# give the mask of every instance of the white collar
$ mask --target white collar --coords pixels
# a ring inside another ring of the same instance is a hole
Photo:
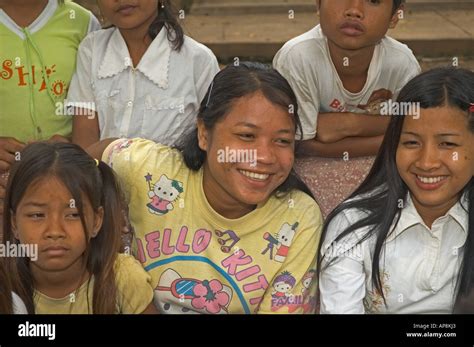
[[[58,3],[57,0],[48,0],[47,4],[41,13],[27,28],[30,33],[34,33],[40,30],[45,25],[53,15],[58,7]],[[21,27],[15,22],[0,8],[0,23],[4,24],[10,30],[24,40],[26,35],[23,32],[23,28]]]
[[[169,65],[172,48],[168,41],[166,29],[163,27],[150,45],[141,59],[136,69],[143,73],[149,79],[162,89],[168,89],[168,75]],[[128,49],[124,40],[118,28],[115,28],[108,42],[103,60],[99,68],[98,75],[99,78],[106,78],[111,77],[119,73],[128,68],[132,68],[132,63]]]
[[[419,224],[426,226],[422,218],[417,211],[409,192],[406,198],[405,207],[401,211],[401,215],[397,225],[393,233],[392,232],[386,240],[393,239],[412,226]],[[468,227],[468,212],[463,208],[469,208],[467,193],[464,193],[460,200],[443,216],[438,218],[437,220],[443,218],[450,217],[456,221],[464,232],[464,233],[467,238]]]

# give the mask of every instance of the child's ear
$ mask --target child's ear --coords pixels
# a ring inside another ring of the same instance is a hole
[[[204,123],[202,119],[199,118],[197,122],[197,126],[198,136],[197,134],[198,140],[198,144],[200,149],[207,152],[208,145],[209,141],[209,132]]]
[[[401,4],[397,10],[396,10],[391,19],[389,27],[390,29],[394,29],[398,23],[401,17],[402,18],[403,18],[403,14],[405,9],[404,4]]]
[[[102,226],[103,222],[104,214],[104,210],[102,205],[94,215],[94,224],[93,229],[91,235],[92,238],[96,237],[100,230]]]
[[[11,210],[10,209],[11,221],[10,219],[11,225],[11,229],[13,233],[15,238],[18,240],[19,240],[19,235],[17,227],[16,218],[16,217],[15,213]]]

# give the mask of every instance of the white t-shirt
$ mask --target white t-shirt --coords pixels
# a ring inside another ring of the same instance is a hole
[[[324,255],[320,278],[321,313],[353,314],[372,313],[429,314],[452,313],[457,293],[456,284],[468,231],[468,213],[464,208],[469,209],[467,194],[444,215],[435,220],[430,229],[426,225],[417,211],[409,194],[405,206],[401,211],[400,220],[393,231],[386,240],[380,256],[380,267],[381,279],[387,306],[385,307],[381,296],[372,285],[372,261],[376,239],[375,234],[358,245],[351,247],[367,233],[368,227],[361,228],[336,243],[331,244],[341,232],[367,215],[354,209],[346,210],[337,215],[330,223],[320,253]]]
[[[167,38],[167,31],[162,29],[146,51],[136,68],[134,69],[127,46],[118,28],[110,28],[91,33],[84,39],[79,48],[76,72],[72,80],[67,99],[69,106],[76,106],[97,111],[100,131],[100,139],[115,137],[144,137],[164,144],[171,145],[190,128],[194,126],[200,103],[219,68],[217,59],[210,49],[186,36],[180,52],[174,51]]]
[[[298,99],[299,113],[303,129],[303,140],[313,139],[316,135],[317,118],[319,113],[336,112],[350,112],[378,114],[380,103],[389,99],[394,99],[404,85],[421,71],[418,62],[409,48],[405,45],[389,37],[385,37],[376,45],[374,53],[369,69],[366,84],[359,93],[351,93],[345,89],[332,61],[329,51],[327,40],[319,25],[309,31],[287,42],[276,55],[273,61],[274,67],[288,80]]]

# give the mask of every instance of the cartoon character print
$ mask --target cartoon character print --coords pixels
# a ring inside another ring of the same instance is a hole
[[[296,283],[296,279],[292,276],[290,272],[286,271],[284,271],[274,279],[273,286],[274,290],[272,293],[272,297],[275,298],[290,297],[291,295],[291,291],[294,287]]]
[[[336,112],[352,112],[369,114],[376,115],[380,114],[383,103],[387,101],[393,97],[393,93],[389,90],[385,89],[380,89],[373,92],[369,98],[366,104],[356,104],[358,105],[351,104],[335,99],[329,104],[330,108]]]
[[[284,271],[274,279],[272,287],[273,286],[271,310],[274,312],[282,309],[286,309],[288,313],[293,313],[299,310],[302,313],[315,313],[317,302],[317,296],[310,296],[310,287],[316,273],[314,270],[310,270],[304,275],[301,283],[303,287],[300,294],[295,295],[291,292],[296,286],[297,282],[294,276],[289,271]]]
[[[301,290],[301,292],[303,296],[307,296],[309,293],[309,289],[314,277],[315,277],[316,273],[316,271],[314,270],[310,270],[303,276],[302,283],[303,287]]]
[[[365,111],[365,113],[371,114],[375,115],[380,114],[383,103],[387,101],[393,97],[393,93],[389,90],[385,89],[380,89],[373,92],[370,97],[366,105],[358,104],[357,108]]]
[[[262,254],[269,252],[270,259],[273,259],[278,262],[283,263],[286,258],[296,232],[299,223],[297,222],[292,225],[284,223],[275,237],[269,234],[268,232],[264,234],[263,238],[268,241],[267,247],[260,253]],[[275,246],[277,249],[276,254],[273,258],[273,250]]]
[[[110,166],[113,167],[113,161],[111,160],[113,155],[115,155],[119,153],[125,149],[130,147],[133,142],[133,140],[129,139],[126,140],[118,141],[112,148],[108,153],[107,162],[110,163]]]
[[[152,200],[147,204],[148,210],[151,214],[160,215],[164,215],[173,209],[173,202],[178,198],[180,193],[184,191],[182,183],[178,181],[170,179],[165,175],[162,175],[156,183],[152,184],[150,183],[152,180],[152,175],[148,173],[145,177],[148,184],[149,191],[148,192],[148,197]]]
[[[228,313],[228,307],[232,299],[233,293],[231,288],[223,284],[218,279],[206,280],[201,280],[190,278],[183,278],[179,273],[172,269],[167,269],[162,274],[158,284],[155,289],[154,300],[155,305],[159,308],[161,313],[193,313],[224,314]]]
[[[231,230],[227,230],[223,232],[219,230],[215,230],[215,232],[214,232],[218,238],[217,237],[218,242],[221,246],[221,251],[225,253],[229,253],[233,248],[234,246],[240,239],[235,232]],[[224,240],[224,236],[229,236],[225,239]]]

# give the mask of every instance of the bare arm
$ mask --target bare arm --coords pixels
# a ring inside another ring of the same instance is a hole
[[[93,116],[87,116],[87,112],[93,112],[89,110],[75,108],[74,116],[73,121],[73,127],[72,142],[79,145],[84,149],[86,149],[93,144],[99,141],[100,137],[98,118],[97,112],[94,112]]]
[[[101,141],[97,142],[90,146],[85,149],[88,154],[92,156],[92,157],[100,160],[106,148],[113,142],[119,138],[108,138],[110,139],[105,139]]]
[[[333,143],[348,137],[372,137],[384,134],[390,120],[388,116],[361,114],[346,112],[336,113],[321,113],[318,115],[317,128],[317,140],[324,143]]]
[[[153,300],[149,305],[141,314],[158,314],[160,313],[156,308],[153,303]]]
[[[303,141],[299,143],[298,151],[298,155],[305,156],[312,156],[336,158],[342,158],[347,155],[351,158],[365,156],[376,155],[383,140],[383,134],[378,136],[368,137],[348,137],[333,143],[324,143],[314,139]]]

